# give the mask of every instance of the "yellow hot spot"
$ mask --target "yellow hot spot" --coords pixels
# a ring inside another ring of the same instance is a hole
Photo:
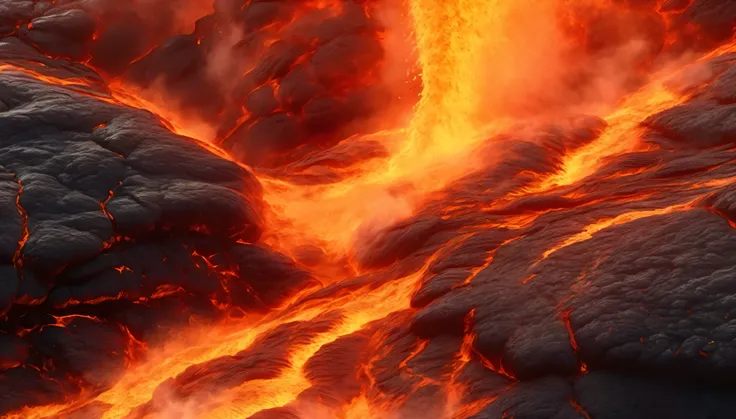
[[[406,171],[406,165],[419,156],[424,164],[439,157],[446,158],[467,150],[469,144],[479,141],[479,113],[482,101],[482,68],[503,42],[505,35],[503,16],[514,6],[499,0],[411,0],[410,4],[423,89],[409,128],[409,139],[392,161],[392,170]]]

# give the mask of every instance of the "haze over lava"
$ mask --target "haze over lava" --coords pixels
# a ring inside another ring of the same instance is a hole
[[[190,0],[174,3],[161,0],[12,0],[0,3],[0,369],[0,414],[8,418],[471,419],[732,418],[736,413],[736,274],[736,2],[729,0],[305,0]]]

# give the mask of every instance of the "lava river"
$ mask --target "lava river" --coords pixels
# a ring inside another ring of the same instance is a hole
[[[732,418],[736,413],[736,297],[736,6],[730,1],[409,0],[395,4],[378,0],[245,1],[188,1],[176,15],[162,1],[108,2],[20,2],[0,6],[0,125],[0,292],[0,413],[7,418],[111,419],[115,418],[312,419]]]

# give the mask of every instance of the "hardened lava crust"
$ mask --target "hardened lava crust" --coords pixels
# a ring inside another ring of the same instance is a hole
[[[107,386],[116,376],[109,371],[123,368],[148,339],[165,339],[166,328],[188,321],[192,315],[213,319],[234,308],[263,311],[277,304],[291,292],[313,280],[288,259],[257,244],[263,228],[263,207],[260,184],[246,168],[211,153],[203,144],[171,133],[153,114],[116,103],[98,75],[83,66],[49,59],[13,38],[0,39],[0,118],[2,190],[2,313],[2,411],[55,400],[76,386]]]

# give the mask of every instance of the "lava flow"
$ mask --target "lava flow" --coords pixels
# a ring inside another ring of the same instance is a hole
[[[641,6],[615,1],[410,0],[400,6],[377,1],[260,2],[215,0],[213,9],[194,1],[186,15],[211,13],[196,21],[194,32],[154,44],[145,39],[118,62],[96,49],[100,37],[114,43],[116,30],[149,21],[124,8],[46,4],[14,14],[8,37],[0,41],[0,130],[8,142],[0,144],[0,201],[13,241],[0,241],[11,297],[0,292],[0,388],[8,393],[0,411],[6,418],[419,419],[674,417],[664,401],[682,399],[719,419],[732,406],[722,390],[733,388],[727,318],[736,310],[733,283],[736,206],[736,123],[731,116],[736,102],[736,10],[725,0],[719,13],[732,21],[702,22],[706,2],[653,1]],[[145,27],[156,39],[184,29],[170,22],[161,31]],[[395,76],[396,56],[413,59]],[[53,36],[67,36],[67,44],[47,41],[44,30]],[[694,378],[705,384],[696,390],[687,383]]]

